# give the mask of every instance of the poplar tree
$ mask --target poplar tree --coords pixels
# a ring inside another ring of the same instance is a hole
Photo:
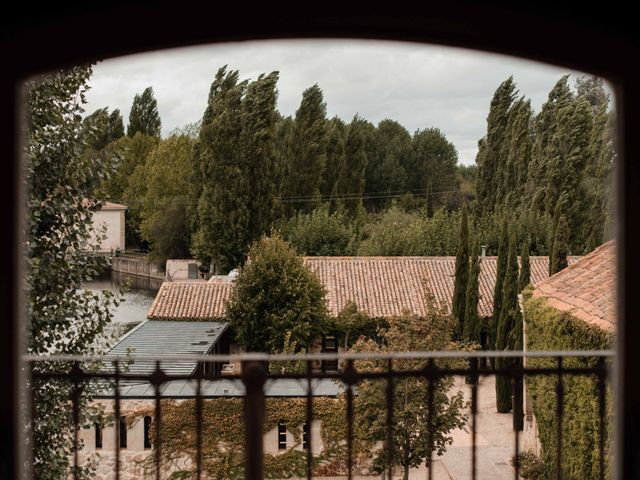
[[[515,232],[512,232],[509,239],[508,256],[506,271],[504,279],[502,299],[498,324],[495,349],[501,351],[511,349],[512,330],[516,327],[520,313],[518,302],[518,262],[516,250]],[[498,375],[496,378],[496,395],[497,411],[500,413],[505,413],[511,410],[511,383],[510,378]],[[509,359],[498,357],[496,363],[497,368],[510,366],[513,362]]]
[[[506,216],[503,222],[498,249],[498,257],[496,271],[496,282],[494,287],[492,320],[490,326],[489,345],[491,349],[496,348],[497,332],[499,318],[502,305],[503,291],[507,266],[508,250],[509,237],[508,236],[508,226]]]
[[[362,196],[364,192],[365,182],[365,171],[368,159],[366,150],[367,132],[367,122],[356,115],[348,126],[345,147],[345,154],[344,167],[338,182],[338,203],[343,211],[353,219],[364,212]]]
[[[211,259],[214,263],[217,272],[226,273],[242,263],[244,250],[248,242],[247,235],[250,218],[249,210],[250,196],[248,173],[243,169],[239,141],[242,130],[241,112],[243,96],[247,86],[247,81],[238,82],[239,76],[238,71],[227,71],[226,66],[219,69],[211,86],[208,105],[204,115],[199,138],[199,161],[202,179],[202,191],[198,206],[198,230],[195,235],[193,250],[199,260],[204,261]]]
[[[133,138],[138,131],[144,135],[160,137],[161,128],[161,122],[157,107],[157,102],[154,96],[153,87],[147,87],[142,94],[136,94],[134,98],[129,117],[129,122],[126,135]]]
[[[464,321],[466,302],[466,297],[469,280],[469,239],[467,210],[464,206],[460,223],[460,230],[456,257],[455,270],[455,282],[452,303],[452,313],[455,323],[454,334],[454,338],[462,338],[465,330]]]
[[[288,204],[290,212],[301,210],[309,212],[316,208],[320,201],[320,188],[325,171],[326,155],[326,135],[327,131],[326,112],[326,104],[323,98],[323,93],[319,86],[315,84],[303,92],[301,104],[296,112],[292,130],[292,141],[290,145],[290,153],[287,177],[285,181],[285,196],[292,200]]]
[[[268,75],[260,75],[257,80],[249,84],[241,107],[241,133],[239,141],[242,154],[241,159],[242,163],[241,168],[248,180],[250,218],[247,235],[249,242],[257,239],[263,234],[268,232],[273,224],[275,209],[275,198],[277,191],[277,157],[275,141],[277,114],[276,110],[277,96],[276,86],[279,76],[278,72],[273,72]]]
[[[347,126],[339,117],[335,117],[328,121],[326,161],[326,168],[321,188],[321,193],[324,199],[328,200],[330,204],[330,211],[335,211],[337,207],[337,202],[336,197],[339,193],[341,175],[345,170],[345,145],[347,137]]]
[[[122,116],[119,109],[115,109],[109,116],[108,128],[110,141],[114,141],[124,136],[125,134],[123,120]]]
[[[487,118],[487,133],[484,139],[484,147],[475,159],[478,166],[478,174],[476,186],[477,202],[478,211],[482,214],[494,212],[499,194],[498,190],[502,185],[504,177],[504,167],[506,160],[508,145],[508,130],[509,114],[516,91],[516,87],[512,77],[508,77],[496,90],[492,99],[489,114]]]
[[[552,249],[552,253],[550,259],[550,276],[560,271],[568,266],[569,242],[568,244],[569,236],[569,229],[568,224],[564,215],[562,215],[559,220],[557,230],[556,228]]]
[[[522,292],[526,286],[531,283],[531,268],[528,241],[525,241],[522,248],[521,257],[521,263],[520,272],[518,280],[518,292]]]
[[[475,235],[471,256],[469,275],[466,291],[466,299],[464,317],[464,326],[463,337],[465,340],[479,344],[481,343],[481,328],[482,330],[481,320],[478,314],[479,294],[479,281],[480,269],[479,246],[478,237]]]

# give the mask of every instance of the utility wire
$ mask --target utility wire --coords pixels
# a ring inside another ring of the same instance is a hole
[[[405,196],[407,194],[412,194],[418,196],[423,196],[436,195],[450,193],[463,192],[460,190],[444,190],[435,192],[423,191],[425,192],[415,191],[405,191],[401,193],[382,193],[378,194],[374,193],[364,193],[360,194],[352,193],[333,196],[298,196],[300,197],[290,196],[276,197],[276,199],[283,203],[305,202],[309,202],[333,200],[381,199],[390,198],[397,198]]]

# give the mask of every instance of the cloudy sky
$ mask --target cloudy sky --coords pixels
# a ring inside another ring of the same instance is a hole
[[[303,90],[316,83],[323,89],[329,118],[336,115],[348,122],[356,113],[375,124],[386,118],[396,120],[413,133],[416,129],[438,127],[457,148],[460,162],[470,164],[474,162],[478,139],[484,135],[490,100],[497,86],[510,75],[514,76],[521,95],[531,99],[533,108],[538,111],[554,83],[565,73],[580,74],[571,70],[503,56],[453,48],[406,43],[354,40],[281,40],[244,42],[166,50],[106,60],[95,65],[88,97],[87,114],[101,107],[120,108],[126,124],[134,95],[141,92],[148,86],[153,86],[162,122],[162,133],[164,137],[174,129],[199,120],[205,108],[209,87],[217,69],[226,64],[239,71],[242,79],[254,79],[262,72],[280,71],[278,109],[283,115],[293,115],[299,105]]]

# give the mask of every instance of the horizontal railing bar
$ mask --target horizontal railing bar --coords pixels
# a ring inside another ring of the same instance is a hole
[[[233,362],[252,361],[271,361],[322,360],[352,360],[425,359],[492,358],[518,358],[525,357],[529,358],[566,357],[614,357],[616,353],[612,350],[595,350],[593,351],[474,351],[470,352],[456,351],[365,353],[318,353],[284,354],[248,353],[225,355],[218,354],[206,355],[147,355],[109,356],[57,355],[44,356],[28,355],[22,355],[23,362],[110,362],[118,361],[126,364],[135,360],[152,362],[159,361]]]
[[[478,370],[478,376],[491,376],[496,375],[515,376],[521,374],[530,376],[558,374],[558,367],[499,368],[487,367]],[[458,368],[438,367],[432,377],[445,376],[467,376],[471,371],[470,367]],[[585,367],[563,368],[561,373],[572,375],[592,375],[600,372],[601,366]],[[102,379],[107,380],[116,378],[115,374],[104,372],[82,372],[74,374],[81,380]],[[393,377],[419,377],[429,376],[424,369],[409,369],[407,370],[394,370],[390,372]],[[33,376],[37,378],[46,379],[68,380],[72,374],[65,372],[34,372]],[[143,384],[151,384],[152,373],[146,374],[128,374],[124,372],[117,375],[120,380],[133,380],[143,382]],[[304,380],[308,376],[303,373],[268,373],[267,378],[275,380],[280,379],[287,379]],[[359,379],[386,379],[388,374],[384,371],[374,372],[356,370]],[[185,374],[181,375],[165,374],[165,379],[162,383],[181,380],[194,382],[197,378],[192,375]],[[342,380],[343,376],[342,372],[331,373],[325,372],[318,372],[313,374],[313,379],[333,379]],[[241,380],[241,375],[226,375],[213,377],[203,377],[202,381],[233,380]],[[123,385],[124,389],[135,385]]]

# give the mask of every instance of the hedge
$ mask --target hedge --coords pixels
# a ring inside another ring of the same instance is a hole
[[[562,377],[564,393],[561,466],[564,479],[599,479],[599,431],[598,382],[595,376],[584,376],[566,375]],[[566,312],[562,312],[549,306],[545,298],[533,298],[530,290],[525,292],[524,312],[527,334],[527,349],[532,350],[600,350],[613,348],[613,335],[590,325]],[[531,397],[538,426],[543,460],[550,475],[554,477],[557,454],[557,443],[556,392],[558,376],[527,376],[527,389]],[[606,391],[605,474],[610,477],[611,463],[608,458],[611,446],[612,395],[609,384]],[[587,358],[563,358],[563,367],[576,367],[595,366],[599,359]],[[531,359],[528,364],[532,367],[556,367],[558,361],[554,359]]]

